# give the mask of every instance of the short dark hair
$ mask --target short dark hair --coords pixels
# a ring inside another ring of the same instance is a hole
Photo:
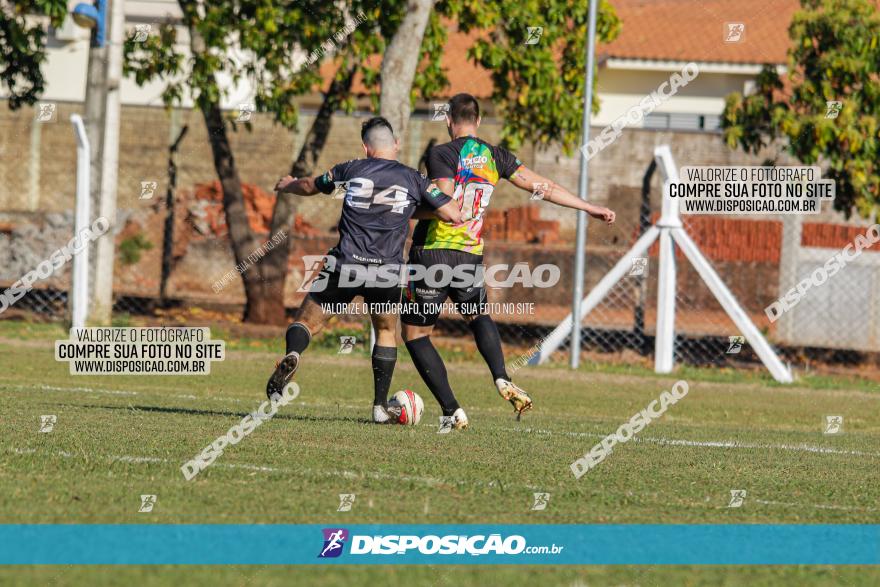
[[[373,129],[379,127],[385,127],[393,136],[394,132],[392,126],[386,118],[380,116],[376,116],[369,119],[362,124],[361,137],[363,142],[366,142],[366,135]]]
[[[450,118],[453,123],[470,123],[475,124],[478,120],[480,116],[480,111],[479,104],[472,94],[460,93],[449,99],[449,114]]]

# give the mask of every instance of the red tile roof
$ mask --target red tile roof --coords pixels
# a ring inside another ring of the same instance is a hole
[[[610,0],[623,24],[621,32],[615,41],[599,48],[598,54],[617,58],[762,64],[767,63],[784,63],[789,45],[788,29],[793,15],[799,8],[798,0]],[[740,42],[725,42],[727,23],[745,23],[745,34]]]
[[[474,63],[467,58],[467,51],[482,34],[475,31],[467,34],[458,31],[455,21],[449,21],[448,39],[441,62],[450,84],[437,98],[450,97],[461,92],[471,93],[478,98],[487,98],[491,96],[493,86],[490,72]],[[324,61],[321,66],[321,73],[324,80],[324,88],[329,87],[331,80],[337,69],[337,65],[330,61]],[[363,95],[367,93],[367,89],[363,82],[362,78],[359,74],[354,80],[353,89],[356,94]],[[374,66],[380,66],[379,56],[372,56],[370,64]]]
[[[610,0],[623,24],[618,38],[610,44],[599,45],[597,56],[630,59],[712,62],[748,64],[784,63],[789,45],[788,30],[792,15],[799,7],[799,0]],[[474,32],[467,34],[458,31],[455,23],[450,21],[448,39],[442,63],[450,82],[442,97],[447,97],[460,92],[468,92],[479,98],[488,98],[492,91],[491,73],[467,59],[467,51],[482,33]],[[745,23],[745,34],[740,42],[724,42],[728,23]],[[321,71],[327,81],[335,70],[332,64],[325,62]],[[361,95],[366,91],[359,77],[355,82],[355,91]]]

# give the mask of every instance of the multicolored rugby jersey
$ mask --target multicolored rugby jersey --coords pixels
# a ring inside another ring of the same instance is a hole
[[[453,198],[459,204],[465,223],[456,227],[437,219],[419,220],[413,235],[413,245],[427,249],[452,249],[479,255],[483,252],[482,228],[484,211],[488,205],[495,187],[500,178],[510,179],[523,164],[520,160],[504,148],[491,145],[476,137],[469,136],[455,139],[451,142],[433,147],[427,157],[428,178],[434,181],[440,179],[452,179],[455,183]]]
[[[415,170],[395,160],[376,158],[365,158],[346,162],[337,165],[316,180],[315,185],[318,190],[328,195],[338,187],[345,189],[345,200],[338,225],[339,241],[331,252],[341,263],[360,264],[403,264],[403,252],[410,219],[418,206],[424,205],[435,210],[452,200]]]

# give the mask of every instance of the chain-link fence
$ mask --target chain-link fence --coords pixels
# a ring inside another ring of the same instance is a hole
[[[756,217],[687,216],[682,217],[684,228],[745,313],[784,361],[808,370],[812,363],[853,364],[875,363],[880,344],[880,309],[875,295],[880,272],[880,260],[871,247],[869,224],[844,224],[810,216]],[[653,365],[657,317],[659,248],[656,241],[645,256],[634,260],[628,271],[587,315],[582,324],[581,352],[586,359]],[[760,366],[758,356],[690,261],[674,244],[676,277],[674,354],[676,363],[721,367]],[[645,191],[638,217],[619,217],[617,231],[630,236],[610,245],[607,232],[593,221],[587,234],[585,294],[592,290],[660,214],[649,203],[654,199]],[[505,340],[524,351],[516,359],[521,362],[538,353],[554,326],[569,316],[572,292],[570,281],[555,299],[541,301],[531,317],[497,315]],[[450,317],[439,325],[446,333],[458,337],[469,335],[463,321]],[[509,251],[491,260],[513,263],[533,256]],[[553,357],[561,359],[571,352],[569,336]],[[573,253],[562,259],[564,271],[571,272],[574,262]],[[850,261],[846,248],[862,252]],[[532,248],[547,254],[546,246]],[[660,191],[656,181],[652,190]]]
[[[155,126],[163,114],[140,108],[130,123],[153,128],[148,142],[137,132],[124,132],[119,211],[115,227],[117,254],[114,278],[115,312],[163,318],[176,308],[202,308],[220,320],[239,321],[246,301],[241,275],[228,240],[221,188],[214,179],[209,150],[196,115],[177,111],[165,128]],[[867,228],[800,217],[767,218],[682,216],[687,231],[756,326],[777,346],[784,359],[802,365],[812,360],[854,362],[878,351],[877,264],[871,249],[800,297],[800,302],[771,322],[765,309],[815,271]],[[486,265],[552,265],[560,268],[560,282],[549,288],[514,286],[488,289],[490,308],[502,335],[509,363],[534,353],[551,330],[568,316],[572,303],[574,255],[573,212],[558,213],[550,203],[526,201],[509,186],[500,185],[485,216]],[[66,242],[72,234],[73,219],[70,211],[43,213],[42,209],[64,210],[63,202],[73,202],[71,181],[63,189],[41,179],[56,159],[45,156],[46,150],[65,151],[64,169],[73,168],[72,132],[65,121],[73,106],[59,104],[55,123],[36,123],[33,115],[0,118],[3,152],[11,152],[17,139],[30,145],[29,165],[0,165],[10,189],[0,209],[0,289],[10,286]],[[658,249],[656,242],[583,320],[582,347],[586,359],[652,366],[657,316]],[[675,361],[695,365],[738,366],[758,359],[689,261],[676,249]],[[629,164],[629,190],[611,194],[607,177],[598,182],[597,197],[619,211],[616,225],[610,229],[591,219],[588,229],[584,291],[589,293],[659,215],[659,173],[641,180],[635,162]],[[242,143],[240,159],[248,221],[262,246],[269,242],[274,199],[270,179],[284,173],[290,164],[291,137],[256,116],[254,122],[263,140]],[[335,226],[343,200],[333,196],[303,199],[299,205],[290,238],[289,276],[281,296],[289,314],[302,302],[303,256],[325,254],[336,242]],[[66,320],[70,270],[69,263],[15,304],[15,309]],[[338,147],[319,162],[319,170],[356,152],[358,120],[341,117],[330,142]],[[436,333],[451,344],[472,345],[470,331],[460,315],[443,313]],[[352,335],[364,341],[370,332],[365,316],[351,313],[332,320],[329,339]],[[410,127],[421,143],[408,146],[408,161],[416,165],[426,145],[444,132],[442,126],[414,119]],[[193,126],[175,155],[178,183],[172,187],[162,168],[169,164],[168,146],[176,141],[185,123]],[[541,172],[554,178],[570,172],[571,162]],[[546,166],[549,159],[528,151],[524,156]],[[567,340],[553,358],[564,359],[570,345]],[[498,129],[486,120],[487,139]],[[633,145],[646,144],[642,130]],[[671,142],[694,139],[673,136]],[[172,207],[166,205],[170,186]]]
[[[810,359],[840,362],[855,362],[878,349],[876,296],[872,294],[878,278],[878,264],[869,247],[837,274],[829,275],[825,263],[866,232],[866,227],[812,223],[802,218],[770,220],[684,216],[684,226],[755,325],[775,344],[785,359],[800,364]],[[486,263],[515,264],[524,260],[531,266],[546,261],[558,262],[563,279],[553,288],[542,290],[519,287],[488,289],[490,306],[504,340],[509,362],[533,352],[551,330],[569,314],[571,301],[571,268],[575,259],[570,245],[513,244],[490,240],[486,247]],[[635,260],[629,270],[585,318],[582,330],[582,349],[586,359],[652,365],[657,315],[658,250],[655,242],[645,257]],[[151,264],[135,263],[136,271],[124,266],[116,277],[114,312],[151,316],[179,306],[210,308],[233,320],[239,320],[245,300],[238,271],[233,264],[227,239],[213,239],[193,245],[192,254],[202,258],[226,257],[229,270],[217,274],[214,285],[225,279],[223,288],[214,292],[193,292],[184,268],[180,259],[170,281],[166,300],[160,299],[161,254]],[[688,260],[676,250],[675,360],[690,365],[737,366],[758,361],[756,355]],[[22,274],[48,256],[51,242],[34,249],[41,233],[30,224],[0,236],[0,256],[5,251],[0,287],[12,286],[16,269]],[[644,218],[637,223],[624,224],[617,229],[631,238],[612,247],[599,229],[588,230],[586,293],[625,255],[645,226]],[[41,284],[15,303],[15,309],[66,320],[69,271],[65,268],[48,284]],[[304,293],[296,291],[304,278],[302,254],[324,254],[336,237],[331,235],[293,238],[290,275],[287,286],[289,311],[300,302]],[[365,315],[355,312],[335,318],[329,326],[329,339],[354,336],[359,343],[369,337],[369,323]],[[471,333],[462,317],[447,311],[438,323],[438,336],[467,342]],[[811,280],[798,302],[786,311],[777,300],[805,279]],[[775,303],[779,316],[771,323],[766,309]],[[561,360],[569,351],[569,339],[554,356]],[[646,210],[648,220],[656,220],[656,214]]]

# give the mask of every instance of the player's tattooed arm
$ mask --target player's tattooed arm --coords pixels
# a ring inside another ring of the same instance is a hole
[[[437,218],[434,209],[426,206],[419,206],[415,211],[412,218],[417,220],[426,219],[433,219]]]
[[[612,224],[615,220],[616,215],[614,211],[608,208],[591,204],[582,200],[555,182],[540,175],[523,165],[510,177],[510,181],[519,188],[538,195],[538,198],[548,201],[560,206],[584,211],[591,216],[604,221],[608,224]]]
[[[295,178],[289,175],[278,180],[274,189],[277,193],[290,193],[302,196],[310,196],[319,193],[316,183],[316,178]]]
[[[461,224],[464,221],[461,214],[461,210],[459,208],[459,203],[454,200],[451,200],[442,206],[434,210],[434,215],[445,222],[455,225]]]
[[[454,180],[445,178],[432,180],[433,185],[437,187],[442,192],[449,197],[453,197],[454,191]],[[415,219],[433,219],[437,217],[436,210],[425,206],[421,206],[415,210],[413,217]]]
[[[442,192],[448,196],[453,197],[455,188],[454,179],[450,178],[438,178],[433,180],[432,179],[433,184]]]

